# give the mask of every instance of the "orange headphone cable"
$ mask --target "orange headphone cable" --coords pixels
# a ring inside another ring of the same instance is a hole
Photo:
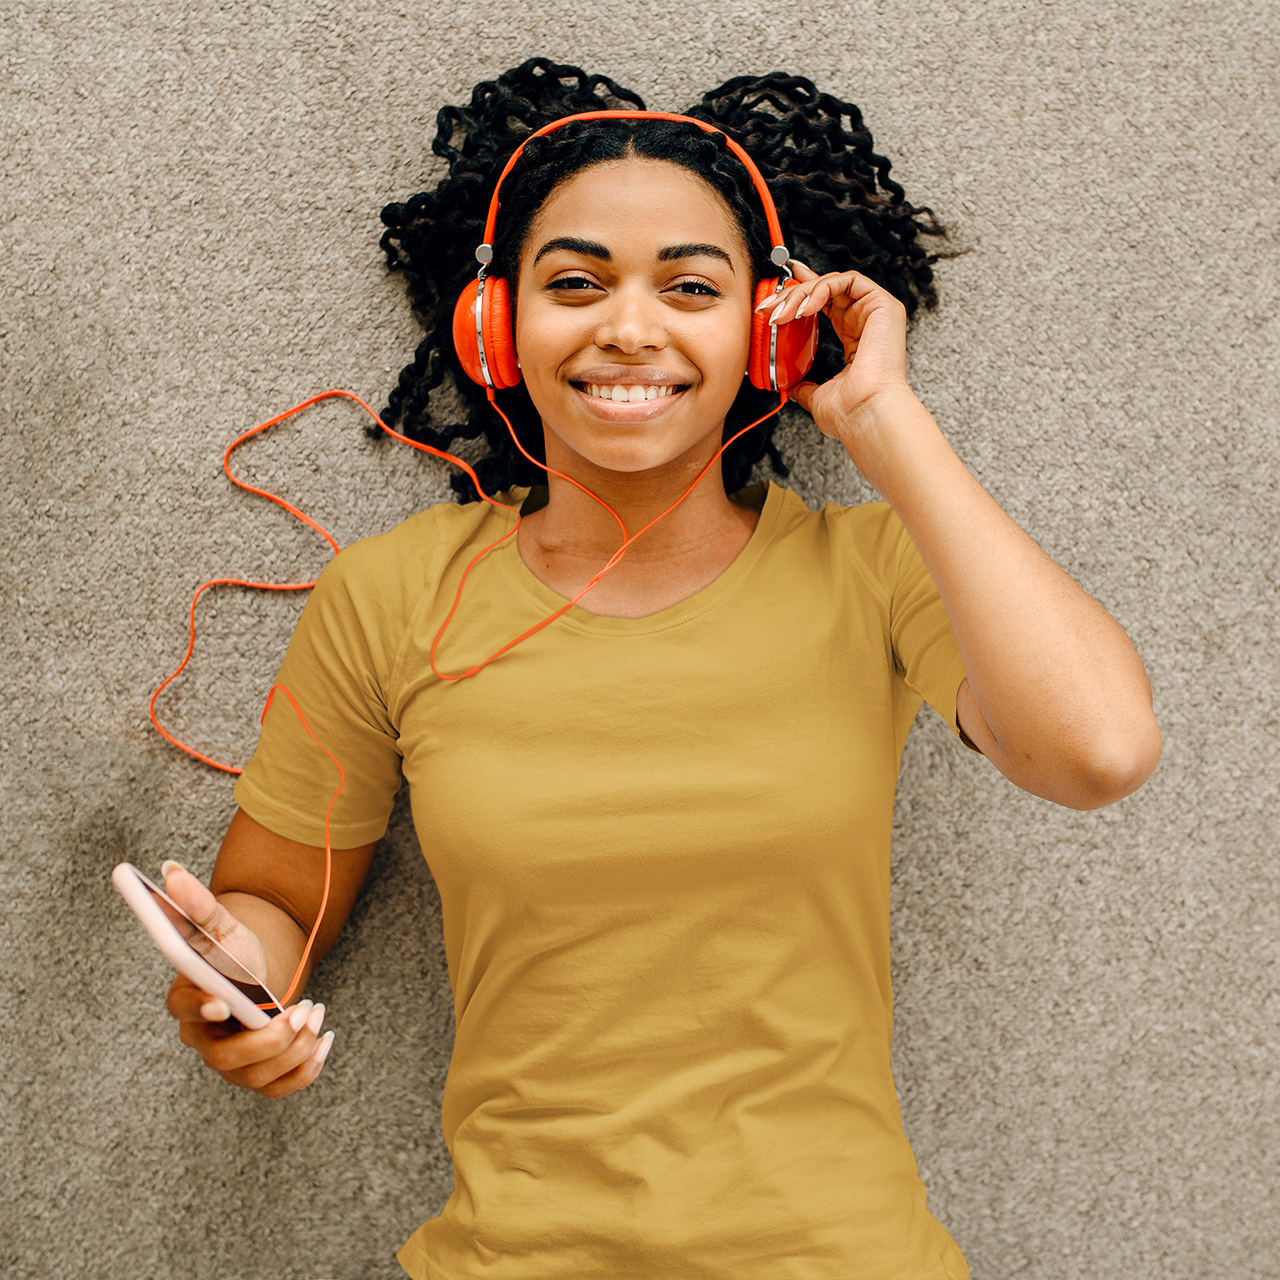
[[[497,404],[491,387],[486,389],[488,400],[502,418],[518,450],[532,463],[572,484],[605,507],[623,530],[624,542],[578,594],[534,626],[514,638],[482,662],[458,675],[440,672],[435,660],[438,647],[460,604],[467,577],[479,560],[518,532],[523,520],[519,511],[486,495],[472,467],[456,456],[413,440],[389,428],[362,398],[347,390],[335,389],[319,393],[237,437],[223,453],[223,469],[229,480],[241,489],[271,501],[319,533],[338,554],[341,547],[321,525],[279,495],[241,480],[230,470],[230,456],[241,444],[322,400],[338,396],[356,402],[394,439],[460,467],[468,474],[484,502],[517,515],[515,526],[475,555],[463,571],[451,606],[433,641],[429,656],[433,673],[443,680],[456,681],[475,675],[486,666],[550,624],[576,605],[624,556],[637,539],[683,502],[732,443],[781,409],[788,398],[783,390],[777,406],[727,439],[673,504],[630,535],[622,519],[612,507],[576,480],[534,459],[520,442],[509,418]],[[177,739],[160,724],[155,708],[159,694],[183,672],[194,653],[196,605],[205,591],[215,586],[230,585],[273,591],[310,590],[316,582],[272,583],[246,579],[218,578],[203,583],[194,594],[190,605],[188,646],[181,664],[154,690],[149,703],[149,717],[159,733],[179,749],[213,768],[238,775],[244,768],[220,762]],[[324,819],[326,865],[321,904],[295,973],[281,1003],[285,1005],[297,988],[316,939],[327,905],[332,873],[331,813],[345,785],[345,772],[336,756],[318,739],[290,690],[277,682],[269,690],[260,719],[264,722],[277,690],[284,693],[312,741],[332,760],[339,773],[339,783],[329,802]]]
[[[516,526],[477,553],[464,569],[452,604],[432,644],[429,659],[433,673],[442,680],[454,681],[474,676],[487,665],[565,614],[581,600],[623,556],[639,537],[682,502],[732,443],[782,408],[787,400],[786,391],[780,392],[779,403],[764,415],[738,431],[723,444],[675,502],[631,535],[614,509],[579,482],[531,456],[520,441],[508,417],[497,404],[492,388],[486,388],[487,397],[505,424],[518,450],[532,463],[574,485],[607,509],[621,528],[624,540],[608,561],[572,599],[475,666],[455,675],[440,670],[436,662],[439,645],[459,606],[467,578],[478,561],[518,532],[523,519],[516,509],[494,499],[484,491],[473,468],[459,457],[409,438],[390,428],[364,400],[350,391],[335,389],[319,393],[236,437],[223,453],[223,471],[235,486],[269,500],[318,532],[337,553],[341,550],[335,538],[317,522],[281,496],[240,479],[230,468],[231,456],[242,444],[320,401],[338,396],[356,402],[393,439],[459,467],[469,476],[484,502],[517,515]],[[194,654],[196,605],[204,592],[215,586],[228,585],[268,591],[294,591],[311,589],[316,582],[275,583],[228,577],[206,581],[194,592],[189,610],[188,645],[181,663],[152,693],[148,712],[155,729],[174,746],[211,767],[233,774],[242,773],[242,767],[223,763],[179,740],[161,725],[155,708],[160,695],[185,669]]]

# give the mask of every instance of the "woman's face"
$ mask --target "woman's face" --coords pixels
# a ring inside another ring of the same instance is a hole
[[[698,176],[674,163],[639,158],[599,164],[576,174],[554,189],[534,220],[522,254],[516,296],[516,348],[526,386],[544,424],[549,463],[571,472],[579,459],[603,471],[635,473],[670,466],[703,465],[720,445],[724,418],[741,385],[748,358],[753,293],[750,262],[740,227],[719,194]]]

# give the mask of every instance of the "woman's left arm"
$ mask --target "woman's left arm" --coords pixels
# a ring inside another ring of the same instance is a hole
[[[826,434],[840,440],[867,481],[894,507],[917,547],[938,589],[958,641],[967,676],[959,691],[957,713],[963,731],[1006,777],[1028,792],[1076,809],[1093,809],[1114,802],[1140,787],[1157,763],[1163,742],[1154,717],[1150,685],[1135,647],[1120,625],[1043,552],[1005,513],[963,465],[906,381],[906,311],[896,299],[859,273],[817,274],[793,263],[799,283],[769,304],[778,323],[823,309],[845,344],[846,368],[826,384],[800,383],[791,394]]]

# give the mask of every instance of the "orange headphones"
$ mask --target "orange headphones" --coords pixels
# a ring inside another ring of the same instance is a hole
[[[488,278],[501,185],[523,153],[527,138],[509,159],[498,179],[488,210],[483,241],[474,252],[480,266],[477,279],[466,287],[455,305],[452,328],[455,348],[463,369],[474,382],[493,391],[516,386],[522,379],[516,355],[508,281],[500,277]],[[767,315],[753,309],[751,340],[747,376],[756,388],[784,393],[801,380],[812,365],[817,343],[816,316],[798,319],[781,326],[769,324]],[[784,275],[760,280],[755,293],[755,305],[795,283],[787,264],[790,254],[783,241],[776,209],[765,180],[745,150],[723,131],[703,121],[677,114],[641,111],[598,111],[566,116],[536,131],[529,138],[544,136],[572,122],[605,119],[637,120],[646,119],[692,123],[707,133],[724,135],[728,147],[745,165],[761,199],[771,241],[770,260]]]

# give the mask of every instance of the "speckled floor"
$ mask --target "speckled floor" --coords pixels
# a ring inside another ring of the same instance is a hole
[[[1167,749],[1153,782],[1113,810],[1076,815],[1019,793],[924,718],[907,746],[894,855],[896,1055],[904,1115],[932,1200],[981,1280],[1280,1277],[1280,933],[1277,310],[1278,53],[1274,17],[1262,6],[1208,4],[835,3],[606,6],[535,0],[502,13],[485,6],[329,3],[141,8],[106,0],[4,6],[0,26],[0,327],[3,430],[0,887],[0,1272],[7,1276],[174,1280],[394,1277],[394,1249],[448,1194],[450,1161],[437,1132],[451,1018],[435,891],[402,812],[350,928],[317,979],[340,1039],[318,1087],[282,1106],[229,1090],[182,1051],[161,1008],[165,971],[107,886],[112,863],[176,857],[207,871],[232,807],[228,780],[175,754],[146,725],[149,691],[181,656],[189,592],[217,572],[296,578],[319,568],[323,544],[221,479],[220,452],[236,432],[326,386],[348,386],[378,403],[416,342],[415,321],[377,251],[380,207],[426,185],[435,110],[534,52],[610,73],[659,108],[680,108],[730,75],[785,67],[857,102],[912,198],[932,204],[971,252],[939,267],[942,306],[912,336],[913,380],[963,457],[1011,514],[1130,629],[1151,672]],[[446,492],[439,470],[365,437],[355,411],[331,404],[246,451],[244,466],[324,518],[343,543],[388,526]],[[243,759],[297,605],[224,593],[204,608],[196,667],[167,701],[169,719],[203,745]],[[783,434],[796,485],[810,503],[867,496],[840,449],[797,420]]]

